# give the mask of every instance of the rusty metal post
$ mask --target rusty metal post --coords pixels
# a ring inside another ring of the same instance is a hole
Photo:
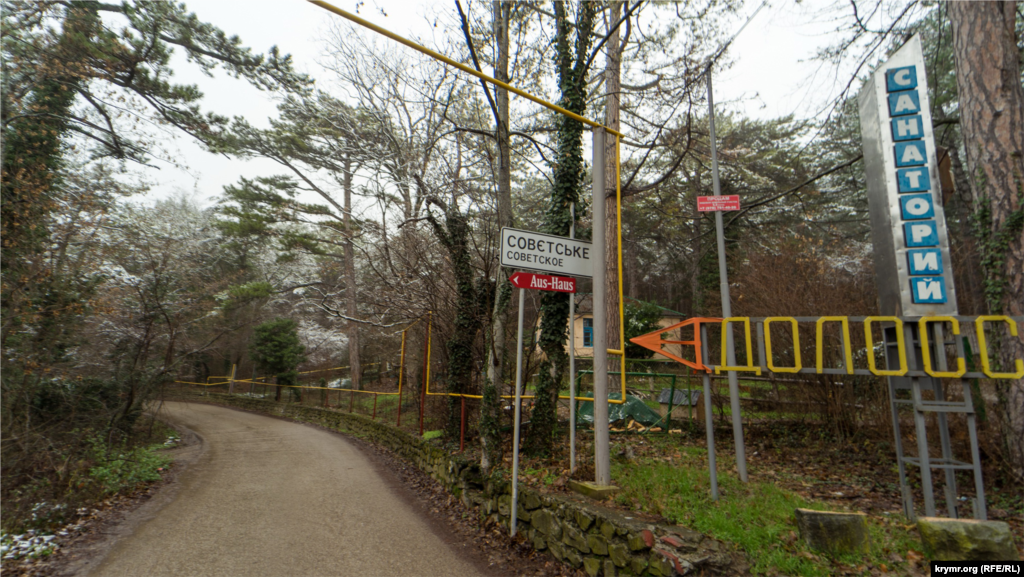
[[[402,332],[399,374],[398,379],[398,402],[396,426],[400,428],[401,421],[402,399],[402,389],[404,373],[405,347],[407,329]]]
[[[430,337],[432,325],[432,318],[429,317],[430,313],[428,311],[428,323],[425,343],[423,373],[423,379],[421,392],[420,415],[420,436],[422,437],[424,433],[424,418],[427,382],[429,375],[429,353]]]
[[[379,395],[375,394],[374,395],[373,412],[372,416],[372,420],[375,420],[376,416],[377,404],[377,399]]]

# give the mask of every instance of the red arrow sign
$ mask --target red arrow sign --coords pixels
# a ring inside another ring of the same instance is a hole
[[[576,279],[571,277],[564,277],[521,272],[516,272],[509,279],[516,287],[524,289],[531,289],[571,293],[576,293]]]
[[[740,210],[740,201],[738,195],[727,195],[725,196],[698,196],[698,212],[728,211],[736,211]]]

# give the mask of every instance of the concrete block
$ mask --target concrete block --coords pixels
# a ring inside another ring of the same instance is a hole
[[[1009,526],[1006,522],[920,517],[917,523],[926,555],[930,560],[941,561],[1000,561],[1019,560],[1020,556],[1014,544]]]
[[[802,539],[812,549],[829,554],[867,553],[869,549],[869,538],[866,517],[863,513],[847,513],[816,511],[797,508],[795,513],[797,525]]]
[[[568,484],[571,490],[583,495],[596,500],[605,500],[618,491],[618,487],[610,485],[599,485],[595,483],[589,482],[570,480]]]

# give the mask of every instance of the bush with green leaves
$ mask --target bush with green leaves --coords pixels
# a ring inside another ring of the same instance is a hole
[[[630,299],[626,303],[624,313],[624,330],[626,343],[626,356],[630,359],[647,359],[653,357],[654,351],[632,343],[629,339],[654,331],[660,327],[659,322],[664,313],[662,307],[650,302]]]
[[[97,465],[89,469],[89,476],[101,489],[104,494],[109,495],[132,489],[141,484],[161,480],[160,471],[172,461],[169,457],[156,453],[157,449],[164,448],[160,445],[149,447],[138,446],[133,448],[122,447],[109,447],[99,438],[93,437],[88,440],[90,447],[90,457]]]

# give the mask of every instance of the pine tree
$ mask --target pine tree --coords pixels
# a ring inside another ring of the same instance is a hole
[[[297,323],[291,319],[279,318],[261,324],[256,328],[250,348],[251,357],[259,369],[275,376],[276,385],[275,401],[281,402],[281,386],[296,386],[298,381],[298,365],[306,360],[304,347],[300,342],[297,332]]]

